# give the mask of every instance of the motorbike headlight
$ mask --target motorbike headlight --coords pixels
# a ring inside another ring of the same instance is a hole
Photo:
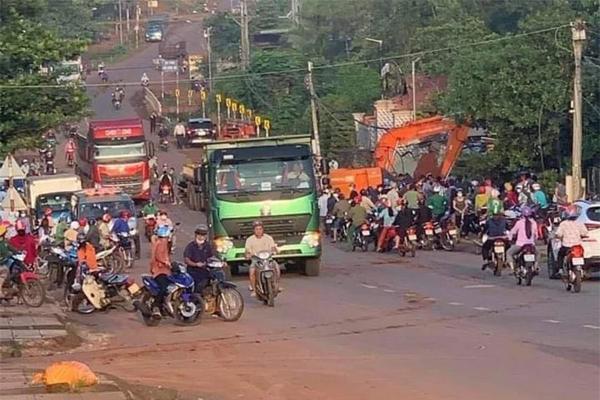
[[[215,247],[218,253],[224,253],[228,252],[232,247],[233,249],[233,241],[228,237],[219,237],[221,238],[216,238],[214,242],[215,243]]]
[[[130,235],[133,236],[137,235],[138,233],[137,229],[133,228],[134,229],[130,229]]]
[[[318,232],[307,232],[303,237],[302,241],[301,242],[311,247],[318,247],[320,244],[320,233]]]

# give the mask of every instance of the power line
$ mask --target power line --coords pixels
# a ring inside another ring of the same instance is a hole
[[[564,25],[556,26],[549,28],[491,39],[434,49],[407,53],[380,58],[384,60],[395,60],[449,51],[478,46],[506,41],[553,31],[554,30],[571,26],[565,23]],[[288,68],[290,69],[251,73],[247,73],[228,75],[213,78],[214,81],[249,78],[274,75],[287,75],[301,72],[306,73],[305,68]],[[323,65],[312,67],[316,70],[322,70],[354,65],[367,64],[381,60],[378,58],[372,59],[359,60]],[[64,85],[9,85],[3,84],[0,88],[43,88],[64,87]],[[128,70],[146,68],[154,68],[154,66],[149,67],[128,67],[116,68],[113,70]],[[106,87],[114,85],[114,84],[88,84],[87,87]],[[139,82],[119,83],[125,86],[130,86],[139,85]],[[178,82],[190,82],[190,80],[181,80]],[[165,83],[174,83],[177,81],[165,81]],[[107,72],[113,69],[107,68]]]

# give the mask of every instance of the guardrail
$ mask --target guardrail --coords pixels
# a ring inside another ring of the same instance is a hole
[[[144,96],[146,103],[150,105],[151,109],[155,112],[160,116],[162,115],[162,106],[160,102],[156,96],[149,88],[145,87],[144,90]]]

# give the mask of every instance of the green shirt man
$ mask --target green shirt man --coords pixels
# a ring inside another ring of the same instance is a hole
[[[446,197],[439,194],[440,193],[435,193],[427,200],[427,206],[432,210],[433,218],[438,218],[446,212],[447,206],[447,201]]]

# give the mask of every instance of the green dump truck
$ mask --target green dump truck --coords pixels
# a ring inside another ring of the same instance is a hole
[[[202,161],[197,167],[198,185],[189,185],[191,196],[196,196],[196,203],[205,210],[217,251],[231,266],[234,271],[245,261],[244,246],[246,238],[253,233],[253,221],[262,220],[267,234],[273,236],[280,250],[275,258],[289,266],[296,266],[308,276],[317,276],[320,271],[321,241],[319,229],[319,216],[317,200],[317,182],[310,136],[286,136],[280,137],[247,139],[230,141],[218,141],[205,144],[202,150]]]

